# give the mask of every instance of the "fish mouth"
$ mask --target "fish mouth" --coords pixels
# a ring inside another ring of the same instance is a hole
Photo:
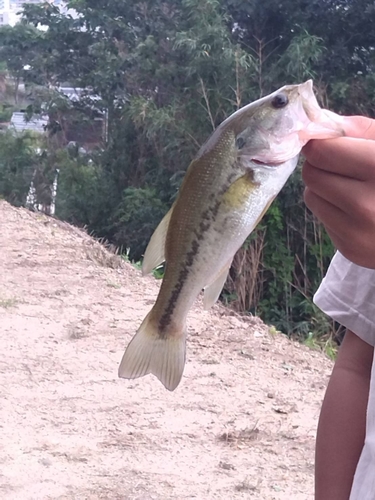
[[[271,161],[264,162],[260,160],[256,159],[252,159],[251,162],[254,164],[263,168],[273,168],[281,165],[286,162],[283,161],[277,161],[269,162]]]
[[[307,128],[307,132],[300,134],[302,139],[310,139],[309,135],[316,134],[318,130],[325,138],[332,137],[332,138],[345,135],[343,128],[343,117],[326,109],[322,109],[319,105],[313,90],[313,82],[311,79],[299,85],[298,90],[302,103],[303,109],[311,123]],[[315,137],[319,139],[319,134]]]
[[[316,121],[319,117],[321,113],[321,109],[319,105],[313,90],[313,82],[311,79],[299,85],[298,88],[299,95],[301,96],[302,104],[304,110],[308,118],[312,121]]]

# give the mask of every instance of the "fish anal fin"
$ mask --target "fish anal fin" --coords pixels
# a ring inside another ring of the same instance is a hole
[[[173,335],[169,335],[161,336],[157,328],[157,322],[151,320],[151,314],[149,313],[144,320],[136,334],[127,347],[120,364],[118,374],[120,378],[135,379],[151,373],[157,377],[168,390],[173,391],[177,387],[181,380],[183,373],[185,362],[185,346],[186,336],[185,331],[181,332],[177,332]]]
[[[203,301],[204,305],[204,309],[208,309],[214,305],[218,299],[223,288],[232,262],[230,259],[230,262],[224,266],[224,267],[215,278],[213,282],[204,289],[204,297]]]
[[[149,274],[152,270],[165,261],[165,247],[166,237],[168,230],[169,224],[173,209],[173,206],[163,218],[154,232],[149,242],[145,252],[143,261],[142,266],[142,274],[144,275]]]

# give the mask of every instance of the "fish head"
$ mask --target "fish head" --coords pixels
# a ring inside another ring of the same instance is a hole
[[[256,165],[276,166],[282,164],[298,155],[305,144],[311,139],[322,139],[338,137],[344,135],[341,117],[320,108],[313,91],[312,81],[310,80],[302,84],[285,86],[269,95],[242,108],[229,117],[222,125],[223,129],[230,128],[233,132],[239,157]]]

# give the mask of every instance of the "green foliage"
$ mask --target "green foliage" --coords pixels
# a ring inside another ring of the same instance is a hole
[[[25,5],[21,24],[0,29],[0,60],[10,73],[14,84],[14,102],[17,103],[19,82],[24,81],[28,102],[27,114],[46,113],[49,117],[48,135],[39,155],[29,136],[15,137],[5,134],[0,137],[0,195],[16,204],[23,204],[32,175],[48,195],[57,168],[60,172],[56,209],[57,216],[76,224],[87,226],[89,230],[129,251],[129,259],[139,262],[152,232],[173,201],[185,172],[197,150],[221,121],[238,108],[286,83],[295,83],[313,77],[319,102],[338,112],[374,115],[375,83],[375,10],[371,2],[342,0],[255,0],[251,2],[240,0],[152,0],[119,2],[115,0],[71,0],[69,4],[79,15],[73,18],[49,3]],[[256,313],[288,334],[303,336],[309,343],[335,329],[312,305],[312,296],[323,276],[334,250],[325,232],[302,204],[302,180],[297,173],[289,182],[260,225],[235,258],[224,296],[237,309]],[[79,153],[86,132],[94,122],[103,124],[102,138],[89,146],[89,154]],[[85,90],[79,100],[73,102],[57,90],[63,82]],[[76,149],[66,147],[71,139],[79,143]],[[3,107],[0,112],[5,119],[7,110]]]
[[[318,64],[323,58],[325,49],[322,38],[312,35],[305,31],[304,31],[292,39],[286,51],[280,60],[279,66],[283,66],[285,65],[287,74],[295,81],[304,81],[311,78],[315,78],[317,74],[316,69]]]
[[[26,133],[14,136],[11,132],[0,133],[0,196],[9,202],[16,206],[24,205],[32,177],[39,160],[36,148],[38,142],[34,134]]]
[[[13,111],[13,107],[1,104],[0,105],[0,122],[9,122],[12,116]]]
[[[303,343],[311,349],[323,351],[333,362],[336,358],[338,349],[336,344],[331,337],[327,340],[320,338],[313,332],[309,332],[308,336],[304,339]]]
[[[110,191],[103,174],[101,167],[97,165],[88,157],[74,156],[69,152],[65,150],[59,150],[54,157],[54,165],[59,168],[58,192],[59,194],[56,201],[56,215],[61,218],[79,226],[86,226],[91,229],[95,228],[105,213],[110,197]]]
[[[25,66],[29,64],[31,58],[38,57],[37,53],[35,50],[43,36],[42,32],[41,32],[34,27],[28,24],[18,24],[13,27],[7,25],[0,27],[0,59],[2,62],[15,78],[20,78],[25,76]]]
[[[127,248],[125,252],[121,254],[122,258],[127,262],[134,266],[134,268],[140,271],[142,268],[142,262],[141,260],[135,261],[130,260],[129,256],[130,254],[130,248]],[[161,264],[151,272],[155,279],[163,279],[164,275],[164,264]]]
[[[122,199],[115,212],[113,217],[114,239],[115,243],[120,247],[125,248],[130,243],[129,258],[132,260],[144,250],[152,234],[155,227],[164,215],[167,209],[166,205],[160,200],[155,190],[148,188],[128,188],[123,191]]]

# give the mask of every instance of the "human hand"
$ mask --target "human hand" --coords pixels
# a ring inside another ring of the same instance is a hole
[[[375,120],[359,116],[343,117],[343,127],[347,137],[327,140],[312,140],[303,148],[302,152],[306,158],[301,175],[306,185],[304,197],[306,205],[324,225],[336,248],[348,259],[361,266],[375,269]]]

